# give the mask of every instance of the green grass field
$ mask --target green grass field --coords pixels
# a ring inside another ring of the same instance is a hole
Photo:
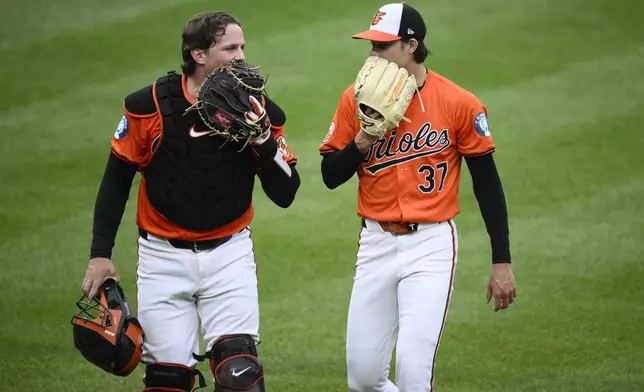
[[[70,323],[88,258],[94,201],[112,137],[121,116],[122,98],[180,64],[180,34],[189,17],[202,10],[222,9],[239,16],[245,28],[248,57],[270,74],[269,94],[287,110],[289,142],[299,158],[302,185],[294,205],[286,211],[271,204],[258,186],[253,236],[260,276],[262,355],[265,365],[269,391],[345,391],[344,332],[359,226],[356,214],[356,179],[332,192],[322,185],[317,147],[326,133],[340,93],[352,81],[370,47],[348,37],[366,28],[380,1],[195,0],[60,0],[7,0],[0,15],[0,259],[3,267],[0,276],[0,390],[10,392],[138,391],[142,386],[143,365],[129,379],[114,378],[85,362],[73,346]],[[453,300],[439,354],[436,387],[441,392],[510,391],[644,391],[644,295],[642,254],[644,250],[644,39],[644,3],[633,0],[500,0],[412,1],[426,17],[429,45],[434,53],[426,64],[478,95],[487,106],[510,215],[511,241],[519,297],[509,311],[495,314],[483,299],[490,268],[489,243],[466,169],[462,184],[462,212],[458,217],[460,252]],[[136,252],[134,187],[112,257],[133,300]]]

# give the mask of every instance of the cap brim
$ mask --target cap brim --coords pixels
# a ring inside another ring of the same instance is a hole
[[[389,42],[396,41],[401,39],[401,37],[395,35],[374,30],[367,30],[363,32],[352,36],[353,39],[361,39],[373,41],[378,42]]]

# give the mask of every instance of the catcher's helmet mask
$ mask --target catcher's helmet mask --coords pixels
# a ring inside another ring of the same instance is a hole
[[[111,278],[105,281],[96,296],[90,300],[84,295],[76,302],[79,312],[72,317],[73,333],[74,344],[86,360],[109,373],[123,377],[132,373],[140,361],[144,334],[139,322],[127,304],[127,297],[121,287]]]

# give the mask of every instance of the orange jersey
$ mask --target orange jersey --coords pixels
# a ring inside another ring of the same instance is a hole
[[[112,151],[120,158],[138,166],[140,172],[150,162],[155,149],[162,137],[162,121],[158,103],[155,102],[157,111],[150,114],[140,115],[129,112],[124,103],[124,115],[111,143]],[[169,239],[181,239],[193,241],[212,239],[223,237],[240,231],[250,223],[254,215],[252,203],[244,214],[234,221],[226,225],[210,231],[200,232],[187,230],[177,225],[155,210],[149,201],[146,193],[145,178],[142,176],[138,192],[138,202],[136,220],[137,225],[148,232],[159,237]],[[283,126],[271,126],[271,131],[286,162],[290,164],[295,164],[297,159],[293,154],[287,142]],[[195,104],[195,98],[187,94],[186,77],[182,76],[182,85],[184,96],[191,104]]]
[[[364,218],[388,222],[441,222],[454,218],[459,212],[459,186],[461,166],[461,157],[483,155],[493,152],[495,148],[488,129],[486,108],[474,95],[433,71],[429,70],[427,80],[420,92],[424,113],[417,93],[414,97],[405,115],[412,123],[401,121],[398,127],[388,132],[370,148],[358,169],[359,184],[358,195],[358,215]],[[353,98],[354,86],[350,86],[342,95],[327,135],[319,149],[321,154],[341,150],[356,137],[360,129],[356,104]]]

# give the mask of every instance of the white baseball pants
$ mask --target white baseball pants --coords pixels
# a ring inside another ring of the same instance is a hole
[[[434,367],[439,342],[448,310],[457,259],[457,231],[453,220],[440,223],[420,224],[417,232],[401,235],[394,235],[383,230],[377,222],[366,220],[366,228],[362,229],[357,257],[356,271],[348,315],[346,350],[349,389],[353,392],[429,392],[433,390]],[[389,366],[394,346],[396,346],[396,377],[395,384],[389,380]]]
[[[161,362],[182,364],[188,366],[196,365],[191,353],[204,353],[199,351],[198,331],[200,326],[208,351],[219,336],[233,334],[249,334],[259,344],[259,315],[257,279],[252,240],[248,228],[234,235],[228,242],[212,250],[196,251],[175,248],[166,241],[149,234],[147,239],[139,237],[137,279],[137,291],[138,317],[145,333],[142,362],[147,363]]]

